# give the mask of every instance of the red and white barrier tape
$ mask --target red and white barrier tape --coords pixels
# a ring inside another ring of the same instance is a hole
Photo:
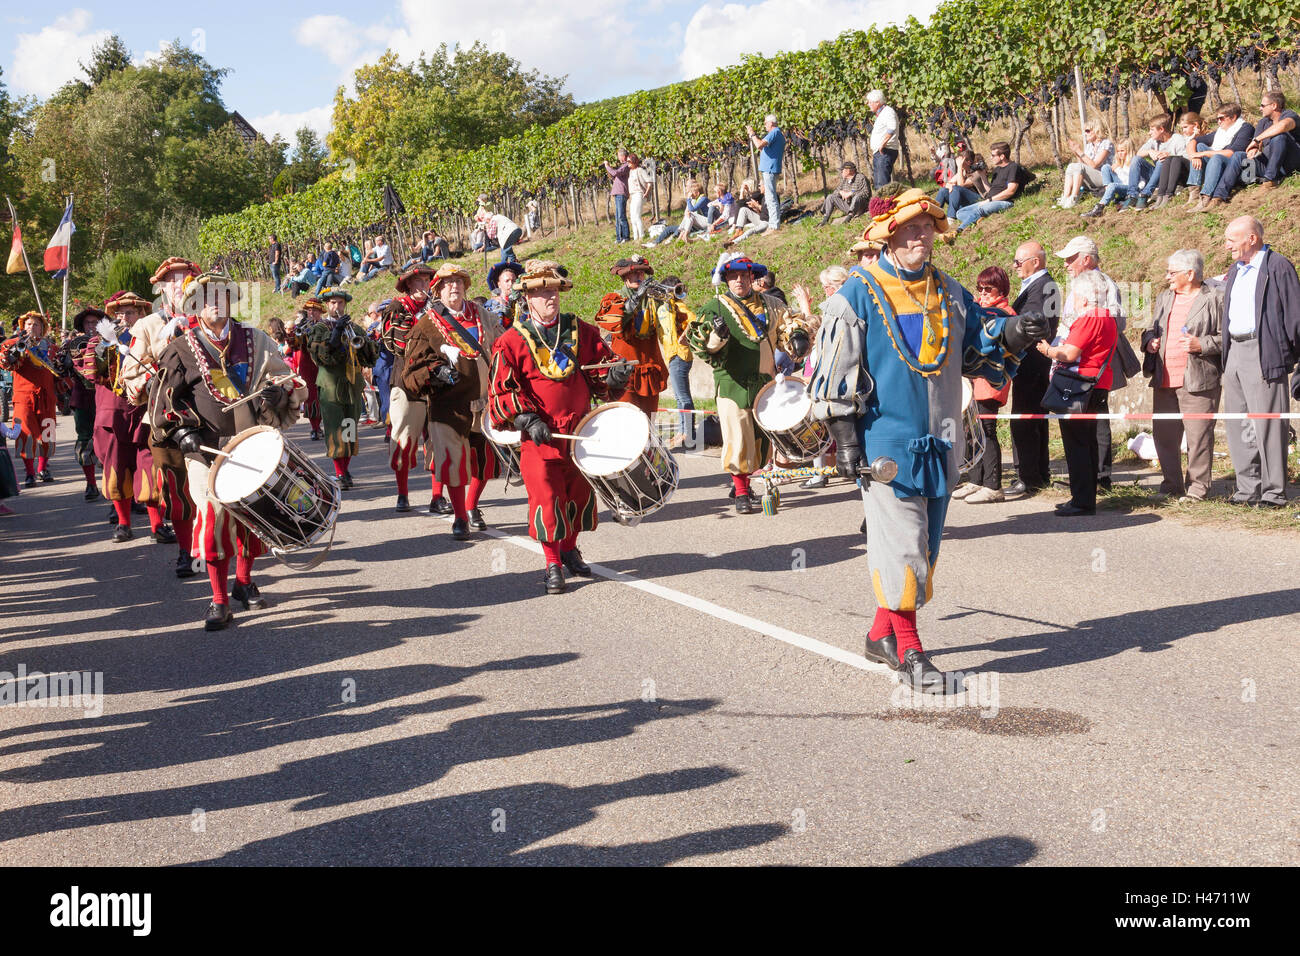
[[[1163,420],[1256,420],[1300,419],[1300,413],[1219,413],[1023,413],[981,414],[977,416],[981,420],[1027,420],[1060,419],[1083,420],[1127,420],[1140,421]]]

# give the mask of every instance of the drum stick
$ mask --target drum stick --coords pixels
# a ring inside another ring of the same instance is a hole
[[[605,368],[610,368],[624,365],[631,366],[640,365],[639,360],[629,360],[621,361],[605,362],[580,366],[580,370],[589,370]]]
[[[254,471],[259,471],[260,469],[254,466],[233,459],[224,451],[207,446],[200,446],[201,451],[211,454],[220,458],[226,458],[228,463]]]
[[[225,410],[229,411],[252,400],[260,395],[261,389],[243,398],[224,406]],[[297,376],[291,375],[275,377],[268,380],[267,385],[281,385],[292,380]]]

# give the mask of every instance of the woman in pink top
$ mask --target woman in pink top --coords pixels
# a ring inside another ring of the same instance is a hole
[[[1223,300],[1221,292],[1203,282],[1203,256],[1195,249],[1183,249],[1169,256],[1166,277],[1169,287],[1156,299],[1154,326],[1143,333],[1144,371],[1152,383],[1154,412],[1212,413],[1218,410],[1221,389],[1219,359],[1221,352]],[[1160,493],[1178,496],[1180,501],[1203,500],[1210,491],[1214,440],[1214,420],[1156,420],[1153,424],[1153,435],[1163,475]],[[1188,440],[1188,467],[1184,475],[1180,447],[1184,432]]]

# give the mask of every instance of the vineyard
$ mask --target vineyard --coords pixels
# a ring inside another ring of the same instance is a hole
[[[732,183],[753,166],[743,127],[774,111],[787,137],[787,161],[796,184],[799,173],[818,166],[824,179],[832,146],[870,168],[858,139],[870,128],[865,93],[880,87],[909,128],[940,139],[1002,126],[1018,153],[1023,137],[1036,125],[1045,129],[1059,165],[1066,117],[1071,114],[1077,68],[1090,109],[1127,136],[1131,100],[1144,92],[1162,109],[1187,101],[1190,86],[1204,84],[1209,104],[1233,98],[1239,71],[1255,71],[1270,88],[1278,86],[1278,73],[1300,63],[1300,22],[1293,5],[1278,2],[1141,0],[1122,8],[1047,0],[948,0],[928,21],[844,34],[809,51],[746,59],[740,64],[694,80],[582,107],[558,122],[399,176],[392,183],[411,213],[397,224],[407,231],[430,223],[462,242],[479,193],[488,193],[501,210],[519,220],[527,197],[539,199],[545,230],[571,228],[597,221],[609,181],[599,166],[620,143],[656,161],[656,202],[667,202],[681,178],[714,169]],[[262,273],[266,237],[274,231],[291,249],[386,228],[382,177],[363,169],[333,175],[304,191],[207,220],[200,235],[204,256],[245,278]],[[911,157],[903,137],[903,171],[911,178]]]

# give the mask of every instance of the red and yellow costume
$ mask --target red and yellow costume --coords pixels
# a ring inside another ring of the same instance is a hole
[[[29,476],[44,469],[55,450],[57,378],[55,346],[48,337],[32,343],[21,333],[0,345],[0,367],[13,372],[13,422],[22,428],[15,441],[15,450],[23,460]],[[24,329],[28,319],[34,316],[46,319],[41,313],[29,312],[18,318],[17,328]]]
[[[627,389],[609,400],[633,403],[652,419],[659,406],[659,396],[667,386],[669,376],[659,343],[660,333],[655,305],[648,297],[626,290],[622,293],[610,293],[603,297],[595,318],[601,329],[610,334],[610,347],[615,355],[639,363],[633,368]],[[610,270],[620,278],[638,271],[645,277],[654,275],[653,268],[645,258],[638,255],[620,260]]]

